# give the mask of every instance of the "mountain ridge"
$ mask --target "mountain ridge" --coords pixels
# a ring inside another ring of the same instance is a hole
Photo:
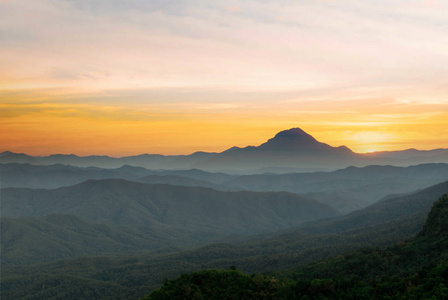
[[[388,246],[394,244],[391,249],[402,249],[415,254],[411,263],[416,264],[419,260],[428,258],[426,248],[420,253],[408,248],[409,242],[400,242],[420,231],[425,221],[425,216],[416,223],[411,214],[404,222],[386,223],[372,231],[364,232],[360,235],[322,235],[317,239],[310,238],[307,234],[293,232],[285,239],[278,235],[258,241],[259,248],[249,240],[238,246],[227,244],[214,244],[195,250],[157,256],[149,255],[127,256],[119,258],[107,257],[86,257],[33,265],[5,265],[2,269],[2,291],[8,299],[20,299],[26,297],[39,297],[47,299],[111,298],[120,295],[122,299],[136,299],[163,284],[165,278],[174,278],[183,273],[213,268],[226,268],[234,266],[250,274],[283,270],[289,273],[298,269],[291,268],[332,256],[341,263],[344,271],[349,260],[351,266],[363,266],[359,271],[368,270],[365,258],[359,259],[350,254],[344,254],[364,246],[359,252],[369,254],[381,251],[385,253],[391,251],[376,248],[366,252],[365,246]],[[313,266],[320,266],[334,273],[337,264],[327,264],[333,260],[326,260],[322,264],[316,263],[309,268],[305,266],[301,278],[314,277]],[[373,262],[385,263],[394,270],[400,269],[396,262],[403,263],[402,256],[395,256],[385,260],[374,259]],[[404,230],[399,239],[395,236],[384,239],[383,234],[389,235],[392,227],[400,231]],[[322,285],[323,280],[313,282],[313,289],[328,286],[331,290],[335,285]],[[433,218],[437,226],[431,226],[429,232],[433,233],[437,232],[438,218]],[[434,251],[439,244],[440,239],[433,239],[437,242],[431,246]],[[82,296],[77,298],[72,295],[75,289]],[[376,270],[384,264],[373,264]],[[362,299],[371,299],[370,293]],[[348,272],[353,276],[353,269],[349,268]],[[367,242],[373,238],[374,244]],[[381,276],[387,281],[390,277]],[[447,248],[438,247],[439,251]],[[351,280],[347,284],[356,283]],[[271,281],[265,286],[270,287]],[[253,275],[253,279],[260,277]],[[349,285],[342,285],[343,289]],[[410,261],[406,260],[404,265]],[[412,272],[407,275],[416,274]]]
[[[153,169],[188,169],[197,168],[210,171],[245,172],[252,173],[264,168],[297,168],[301,169],[322,168],[333,170],[349,166],[362,166],[375,164],[403,166],[424,163],[448,162],[448,149],[422,150],[411,149],[396,151],[387,151],[363,154],[354,152],[346,146],[335,147],[320,142],[299,127],[281,131],[261,145],[257,146],[250,146],[243,148],[233,147],[218,153],[198,151],[188,155],[175,155],[145,154],[121,157],[97,156],[79,156],[72,154],[55,154],[47,156],[30,156],[26,154],[7,151],[0,153],[0,163],[10,163],[53,164],[60,163],[83,167],[92,166],[107,168],[118,168],[124,165],[140,166]]]
[[[241,192],[219,191],[202,187],[192,187],[157,184],[147,184],[118,179],[105,179],[103,180],[88,180],[77,185],[50,190],[10,188],[2,189],[2,217],[37,217],[52,214],[72,214],[85,220],[112,225],[122,225],[145,226],[159,230],[169,231],[175,229],[186,233],[185,238],[210,240],[232,234],[246,234],[271,231],[284,228],[315,219],[332,217],[340,214],[333,208],[320,202],[287,192]]]
[[[272,138],[255,148],[266,150],[305,150],[328,151],[337,149],[342,150],[347,150],[352,153],[353,153],[350,149],[345,146],[333,147],[325,143],[322,143],[318,141],[312,136],[301,129],[297,127],[282,131],[278,133]]]

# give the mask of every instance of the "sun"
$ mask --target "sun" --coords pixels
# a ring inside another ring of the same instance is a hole
[[[371,153],[378,152],[378,150],[374,149],[369,149],[364,152],[366,153]]]

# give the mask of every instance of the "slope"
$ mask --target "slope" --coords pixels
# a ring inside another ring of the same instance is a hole
[[[237,177],[226,183],[227,186],[254,191],[286,191],[305,195],[330,205],[344,212],[364,207],[390,194],[397,194],[406,193],[445,181],[448,177],[448,164],[425,164],[407,167],[379,166],[368,166],[360,168],[352,167],[331,172],[317,172],[309,173],[250,175]],[[328,195],[333,195],[341,200],[337,202],[332,202]],[[345,197],[347,201],[343,202]]]
[[[237,188],[228,187],[210,182],[192,178],[175,175],[149,175],[132,181],[148,184],[164,184],[182,186],[192,186],[209,188],[217,190],[236,190]]]
[[[324,221],[319,223],[304,227],[315,233],[320,232],[336,232],[369,226],[374,226],[386,222],[411,216],[423,224],[424,219],[431,208],[434,199],[448,192],[448,180],[441,183],[416,192],[400,196],[392,197],[382,201],[377,202],[361,210],[356,211],[332,221]]]
[[[413,286],[413,293],[419,298],[426,293],[426,299],[434,287],[438,287],[439,282],[433,280],[446,280],[446,276],[441,278],[441,274],[447,274],[446,253],[446,208],[446,195],[442,211],[438,207],[429,214],[427,225],[418,238],[418,243],[410,242],[400,243],[386,250],[370,249],[364,248],[356,252],[297,269],[291,274],[295,280],[267,277],[260,275],[245,275],[256,288],[266,287],[271,292],[279,288],[283,297],[272,297],[276,299],[293,299],[297,296],[323,297],[332,291],[345,292],[349,289],[356,294],[350,298],[363,299],[372,299],[371,289],[364,290],[372,282],[374,287],[384,287],[389,283],[407,288],[403,282],[419,283]],[[2,290],[5,299],[26,299],[30,297],[50,299],[77,299],[82,298],[109,299],[113,297],[123,299],[135,299],[162,284],[163,278],[174,278],[183,273],[208,268],[220,268],[234,265],[248,272],[255,272],[247,268],[237,259],[222,261],[222,257],[228,256],[233,250],[228,248],[209,247],[208,251],[200,251],[193,257],[194,252],[164,256],[145,256],[114,258],[82,258],[32,266],[3,266]],[[235,252],[235,256],[244,251],[253,253],[246,261],[255,265],[262,263],[257,272],[266,272],[266,258],[255,252],[253,246],[247,245],[245,250],[240,247]],[[308,253],[291,247],[282,251],[304,257],[319,250],[308,244]],[[286,272],[275,266],[270,271],[277,271],[277,275],[282,277],[291,276],[289,271]],[[289,260],[278,248],[283,245],[276,244],[277,248],[276,260]],[[227,282],[224,286],[231,287],[234,292],[242,289],[227,280],[221,282]],[[217,279],[227,275],[206,271],[199,274],[212,275]],[[377,271],[395,270],[389,273],[379,273],[385,275],[383,283]],[[209,282],[200,275],[192,275],[196,278],[203,278],[202,283]],[[341,295],[339,298],[349,299],[350,295]],[[240,278],[240,274],[231,273],[233,277]],[[333,294],[329,294],[325,297],[338,298]],[[289,268],[297,265],[290,261]],[[173,281],[167,281],[168,285],[172,286]],[[340,279],[331,279],[334,275]],[[423,285],[430,290],[425,291]],[[186,288],[182,291],[194,290]],[[331,243],[327,248],[333,248]]]
[[[270,231],[297,225],[305,221],[336,216],[337,212],[330,207],[313,200],[307,199],[294,194],[282,192],[224,192],[206,188],[163,185],[151,185],[116,179],[90,180],[78,185],[51,190],[41,190],[8,188],[2,190],[2,216],[12,218],[28,216],[42,216],[55,213],[60,214],[71,214],[92,222],[116,225],[146,226],[158,229],[180,229],[191,232],[191,237],[209,239],[229,234],[246,234]]]
[[[14,163],[8,164],[0,164],[0,170],[2,177],[2,188],[14,187],[27,188],[41,188],[52,189],[64,186],[68,186],[80,183],[89,179],[122,179],[152,183],[168,184],[210,187],[227,190],[232,188],[226,188],[219,184],[234,177],[223,173],[213,173],[197,170],[150,170],[140,167],[130,166],[126,165],[116,169],[106,169],[95,167],[78,167],[67,165],[58,164],[54,165],[37,165]],[[153,176],[152,179],[147,176]]]
[[[250,146],[243,148],[234,147],[196,164],[197,168],[208,170],[246,170],[251,171],[268,167],[289,167],[312,168],[327,168],[334,169],[350,165],[356,165],[361,163],[359,155],[354,153],[345,146],[337,147],[333,147],[327,144],[319,142],[310,135],[299,128],[294,128],[277,133],[274,138],[258,146]]]
[[[184,232],[180,230],[171,232],[153,230],[143,227],[117,226],[90,223],[71,215],[59,215],[53,214],[38,218],[30,217],[13,219],[7,218],[1,218],[1,258],[2,264],[23,264],[57,260],[89,255],[113,255],[160,249],[163,248],[165,252],[171,251],[177,247],[186,246],[183,240]]]
[[[256,275],[247,275],[235,270],[211,270],[188,274],[184,274],[175,280],[168,281],[159,289],[147,295],[144,299],[171,299],[175,298],[190,299],[220,299],[224,298],[241,299],[383,299],[445,299],[448,295],[448,256],[446,252],[448,245],[448,196],[445,195],[435,203],[428,217],[424,228],[418,236],[409,242],[404,242],[393,247],[383,250],[369,248],[320,262],[303,268],[295,274],[294,279],[278,279],[270,276]]]
[[[374,225],[369,225],[358,228],[354,227],[335,233],[325,233],[313,234],[309,233],[312,223],[303,228],[279,232],[267,237],[260,236],[239,241],[235,239],[226,243],[213,244],[199,249],[164,255],[145,254],[120,258],[102,257],[91,258],[87,257],[31,266],[19,265],[9,266],[5,264],[2,268],[3,281],[2,289],[6,295],[12,295],[10,299],[15,299],[25,295],[33,295],[37,292],[49,299],[54,299],[63,294],[66,299],[76,299],[70,292],[75,287],[78,292],[82,291],[84,298],[94,295],[98,299],[107,299],[112,296],[105,291],[112,291],[122,299],[134,299],[140,297],[151,289],[159,287],[165,278],[174,278],[183,273],[212,268],[226,268],[233,265],[247,272],[270,272],[283,269],[290,269],[294,267],[351,251],[362,246],[387,246],[409,238],[421,230],[424,222],[409,214],[409,216]],[[429,203],[428,211],[432,203],[426,199],[420,199],[425,203]],[[428,188],[425,193],[429,197],[431,188]],[[441,190],[436,186],[433,193]],[[20,290],[16,289],[17,286],[22,286]],[[406,207],[406,202],[401,203]],[[437,199],[439,195],[432,199]],[[42,289],[43,284],[46,288]]]

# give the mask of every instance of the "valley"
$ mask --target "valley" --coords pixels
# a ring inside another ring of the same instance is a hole
[[[29,159],[25,162],[7,162],[4,155],[0,158],[2,175],[1,212],[2,296],[6,299],[51,299],[108,298],[136,299],[161,286],[165,278],[174,278],[183,273],[212,269],[238,268],[242,273],[289,274],[294,270],[365,247],[384,248],[412,238],[421,231],[434,202],[448,192],[448,164],[441,162],[406,166],[372,165],[361,167],[352,166],[332,171],[309,171],[298,173],[231,174],[197,169],[148,169],[141,166],[123,165],[112,168],[100,167],[107,158],[88,159],[92,166],[69,165],[66,156],[52,156],[59,164],[32,164],[44,158]],[[352,153],[345,149],[334,149],[303,134],[287,131],[259,147],[265,151],[289,151],[320,147],[322,151],[340,151],[345,155]]]

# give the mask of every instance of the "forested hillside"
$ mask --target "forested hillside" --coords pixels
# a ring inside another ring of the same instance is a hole
[[[234,266],[246,273],[263,273],[276,272],[283,277],[287,274],[299,274],[298,266],[345,253],[367,246],[384,247],[398,243],[421,231],[425,221],[410,210],[407,216],[399,215],[386,221],[378,217],[384,212],[377,208],[372,212],[379,218],[375,226],[369,222],[364,226],[356,226],[331,233],[331,222],[322,227],[320,222],[307,224],[294,229],[290,229],[269,235],[263,235],[241,239],[233,239],[223,243],[218,243],[195,249],[174,252],[175,249],[170,249],[132,255],[89,257],[62,260],[45,264],[25,265],[2,264],[2,295],[7,299],[61,299],[78,299],[82,298],[111,299],[118,295],[120,299],[135,299],[142,296],[150,290],[159,287],[165,278],[174,278],[183,273],[207,269],[226,268]],[[437,185],[410,196],[407,203],[404,197],[400,197],[400,206],[405,207],[411,202],[424,204],[425,210],[429,211],[434,200],[430,201],[428,197],[439,198],[434,195],[443,190],[448,193],[447,186]],[[344,219],[344,223],[350,224],[350,219]],[[333,220],[336,227],[339,217]],[[353,214],[355,223],[358,215]],[[383,209],[391,209],[387,204]],[[391,202],[398,201],[390,198]],[[22,287],[18,291],[17,286]]]
[[[40,262],[85,255],[119,254],[164,248],[195,246],[208,242],[213,242],[229,236],[266,233],[298,225],[306,221],[339,216],[338,212],[325,204],[293,194],[284,192],[224,192],[206,188],[163,185],[152,185],[116,179],[92,180],[73,186],[53,190],[8,188],[2,190],[2,243],[3,263],[25,263]]]
[[[304,299],[442,299],[448,298],[448,254],[446,250],[448,246],[448,196],[445,195],[437,201],[429,214],[424,228],[416,238],[406,242],[402,242],[383,250],[376,248],[365,248],[358,251],[319,262],[299,269],[291,275],[279,273],[273,277],[259,274],[247,275],[233,269],[229,270],[211,270],[181,275],[178,279],[166,281],[161,288],[150,293],[144,299]]]
[[[165,185],[151,185],[116,179],[90,180],[74,186],[50,190],[17,189],[13,188],[3,189],[2,194],[2,216],[12,218],[30,216],[37,217],[55,213],[60,214],[71,214],[90,221],[114,225],[141,225],[157,227],[168,227],[194,231],[198,236],[207,233],[219,233],[223,234],[242,233],[254,233],[278,229],[295,225],[307,221],[336,216],[338,212],[325,204],[290,193],[284,192],[224,192],[206,188]]]
[[[51,189],[78,184],[90,179],[121,179],[150,184],[165,184],[181,186],[193,186],[210,188],[223,191],[285,191],[298,194],[304,197],[316,200],[330,206],[344,214],[363,208],[389,195],[408,193],[445,181],[448,177],[448,164],[427,164],[405,167],[381,166],[369,166],[361,168],[351,167],[331,172],[315,172],[280,174],[271,173],[256,175],[244,175],[240,176],[221,173],[213,173],[195,169],[183,170],[151,170],[140,167],[130,166],[125,166],[115,169],[106,169],[95,167],[76,167],[68,165],[35,165],[14,163],[0,164],[2,175],[2,188],[14,187],[19,188]]]

